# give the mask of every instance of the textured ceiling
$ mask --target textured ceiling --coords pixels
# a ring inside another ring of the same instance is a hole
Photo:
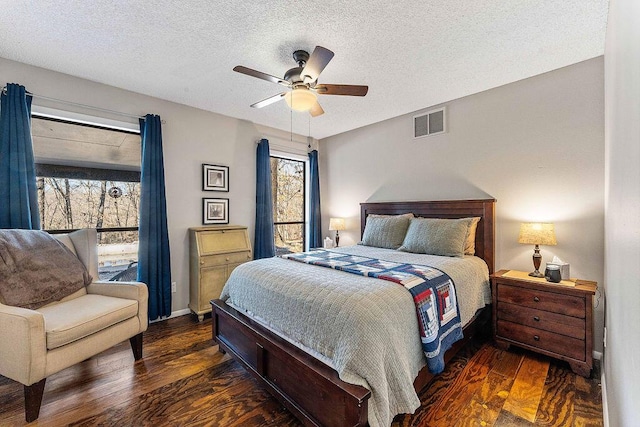
[[[0,57],[22,62],[249,121],[297,133],[322,138],[603,55],[608,0],[427,0],[419,1],[382,0],[335,1],[299,0],[231,1],[227,0],[191,1],[159,0],[155,1],[46,1],[0,0]],[[335,52],[335,56],[321,75],[318,83],[369,85],[367,97],[327,96],[318,97],[326,113],[309,121],[307,113],[293,113],[293,125],[289,108],[282,101],[257,110],[248,105],[283,91],[281,86],[233,72],[233,66],[242,65],[279,77],[296,65],[291,56],[296,48],[311,51],[318,44]]]

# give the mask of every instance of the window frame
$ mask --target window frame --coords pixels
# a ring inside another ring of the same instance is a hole
[[[141,170],[131,170],[126,167],[119,169],[111,168],[107,169],[46,163],[41,163],[36,160],[35,164],[36,172],[36,177],[51,178],[65,178],[81,180],[103,180],[127,182],[141,182]],[[139,124],[137,129],[130,123],[71,112],[33,105],[31,117],[37,119],[57,122],[80,126],[140,135]],[[116,232],[139,231],[139,227],[101,227],[96,229],[98,233],[107,232]],[[69,233],[80,229],[51,229],[43,230],[52,235]]]
[[[277,158],[296,161],[303,163],[304,169],[303,198],[304,200],[303,221],[290,221],[278,222],[274,220],[273,222],[274,232],[276,225],[286,225],[303,224],[303,251],[309,250],[309,236],[310,233],[308,217],[309,218],[310,205],[309,194],[310,189],[309,185],[310,181],[309,159],[307,154],[307,156],[275,150],[270,150],[270,158]],[[275,231],[274,233],[274,244],[275,242]]]

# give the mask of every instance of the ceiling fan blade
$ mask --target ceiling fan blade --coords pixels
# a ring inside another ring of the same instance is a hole
[[[262,72],[255,70],[242,66],[237,66],[233,68],[233,72],[234,71],[250,76],[254,77],[275,83],[280,84],[287,87],[291,86],[289,82],[285,80]]]
[[[314,87],[318,94],[325,95],[338,95],[361,96],[365,96],[368,91],[368,86],[354,85],[347,85],[325,84],[319,84]]]
[[[312,82],[316,81],[318,77],[333,57],[335,53],[321,46],[316,46],[300,75],[304,82]]]
[[[276,102],[284,98],[287,92],[283,92],[283,93],[278,94],[255,103],[251,105],[251,107],[256,108],[261,108]]]
[[[313,107],[309,110],[310,115],[313,117],[315,117],[324,114],[324,110],[323,109],[317,101],[316,102]]]

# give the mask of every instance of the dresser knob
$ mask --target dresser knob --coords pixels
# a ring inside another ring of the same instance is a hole
[[[200,261],[200,265],[204,265],[206,263],[204,261]]]
[[[537,335],[533,335],[535,336],[533,337],[535,341],[539,341],[540,339],[541,338]]]
[[[247,259],[251,259],[251,256],[249,255],[247,255]]]
[[[537,316],[535,316],[533,317],[534,321],[540,321],[540,318]]]
[[[228,257],[227,256],[226,261],[229,261],[231,259]]]
[[[533,299],[533,301],[538,302],[540,301],[539,297],[535,296]]]

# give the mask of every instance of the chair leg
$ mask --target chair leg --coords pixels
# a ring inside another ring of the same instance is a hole
[[[29,386],[24,385],[25,409],[25,417],[27,422],[31,422],[36,420],[39,416],[39,412],[41,406],[46,379],[46,377],[38,382],[33,384]]]
[[[131,338],[130,337],[130,342],[134,357],[135,360],[139,360],[142,358],[143,346],[143,335],[144,334],[140,333],[135,336]]]

